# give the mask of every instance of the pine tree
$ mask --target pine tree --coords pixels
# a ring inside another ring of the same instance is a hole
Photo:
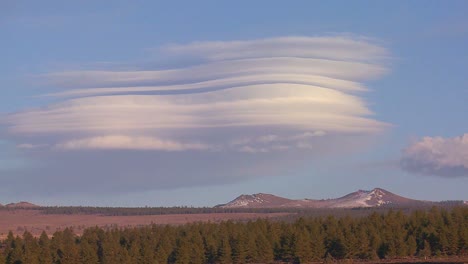
[[[279,224],[277,223],[273,223],[267,222],[266,227],[266,231],[265,235],[267,240],[268,240],[272,247],[273,253],[273,258],[276,259],[280,259],[281,255],[281,242],[280,244],[281,236],[281,228]]]
[[[155,251],[152,246],[149,239],[144,239],[140,245],[140,254],[139,263],[144,264],[151,264],[155,263],[155,259],[156,259],[155,255]]]
[[[77,244],[76,243],[76,237],[72,229],[68,228],[66,228],[63,233],[63,249],[62,264],[75,264],[79,262],[79,249]]]
[[[251,231],[250,232],[244,231],[246,235],[245,237],[246,259],[245,257],[246,262],[255,262],[254,260],[258,259],[258,247],[256,239],[257,235],[258,236],[257,232],[259,232],[259,231],[256,226],[252,224],[252,226],[247,226],[247,229]]]
[[[139,263],[141,257],[140,252],[140,243],[139,238],[138,236],[138,240],[134,240],[131,242],[128,250],[130,258],[132,259],[133,263]],[[164,263],[166,262],[162,262],[160,263]],[[167,257],[166,260],[167,262]]]
[[[334,257],[332,258],[341,259],[345,258],[345,257],[347,253],[345,245],[343,242],[344,241],[340,238],[335,238],[329,241],[327,248],[329,253]]]
[[[280,240],[280,250],[279,258],[283,261],[290,262],[294,261],[294,239],[295,241],[294,233],[291,226],[283,224],[281,228],[283,232],[281,235]]]
[[[39,262],[39,246],[36,239],[34,238],[30,232],[26,231],[25,231],[23,235],[23,260],[25,263],[32,264],[38,264]]]
[[[408,253],[407,244],[405,240],[406,234],[407,234],[405,230],[400,226],[394,229],[394,237],[393,237],[395,248],[395,255],[398,257],[402,257],[407,256]]]
[[[203,242],[206,262],[210,263],[214,263],[216,261],[217,253],[218,249],[217,248],[216,240],[214,236],[214,230],[203,230]]]
[[[95,228],[91,229],[86,229],[83,233],[80,239],[80,245],[79,252],[81,263],[84,263],[95,264],[99,263],[98,248],[98,239],[99,241]]]
[[[127,249],[123,247],[120,247],[118,253],[118,263],[121,264],[133,264],[134,262],[132,260],[130,255],[129,254]],[[155,263],[157,263],[156,260]]]
[[[0,252],[0,264],[5,264],[6,262],[6,258],[3,252]]]
[[[423,244],[423,248],[420,249],[418,254],[420,257],[424,257],[425,258],[430,257],[432,253],[430,245],[428,241],[426,240],[424,240]]]
[[[190,252],[191,254],[190,244],[188,238],[186,234],[185,234],[180,237],[179,238],[177,242],[177,246],[175,250],[175,263],[178,264],[189,264],[190,262]]]
[[[220,263],[227,264],[232,263],[232,252],[231,247],[229,241],[229,237],[228,239],[227,235],[222,235],[219,241],[218,251],[217,258],[217,262]]]
[[[199,231],[199,229],[198,225],[196,226],[192,226],[190,229],[188,234],[190,251],[190,263],[195,264],[201,263],[205,263],[205,252],[203,243],[203,239]]]
[[[99,262],[99,258],[97,254],[97,251],[89,241],[85,240],[82,239],[80,245],[80,257],[81,263],[94,264],[98,264]]]
[[[326,248],[325,248],[323,231],[321,227],[321,223],[314,221],[311,226],[310,231],[312,251],[312,256],[314,260],[322,260],[325,256],[326,252]]]
[[[14,242],[15,238],[12,231],[9,231],[7,238],[4,242],[5,247],[3,253],[3,254],[5,257],[5,262],[8,264],[12,263],[11,255],[15,246]]]
[[[355,249],[355,256],[360,259],[371,259],[371,250],[369,242],[369,238],[363,226],[361,226],[354,232],[358,233],[356,235],[357,241],[359,241],[360,246]]]
[[[246,263],[247,253],[248,249],[247,248],[247,235],[246,233],[241,231],[237,234],[236,235],[235,239],[233,239],[231,243],[232,253],[232,258],[235,264],[236,263]]]
[[[362,247],[361,241],[358,240],[357,232],[357,228],[356,225],[353,220],[350,216],[346,216],[346,217],[339,220],[339,224],[342,231],[340,232],[344,235],[342,235],[342,240],[346,250],[346,254],[343,258],[354,258],[358,256],[360,252],[360,248]]]
[[[450,255],[454,255],[458,254],[459,246],[459,232],[456,224],[454,223],[452,223],[449,227],[447,233],[447,242],[448,240],[447,253]]]
[[[63,231],[56,231],[53,235],[51,239],[50,247],[51,249],[52,262],[55,263],[61,263],[62,251],[62,243]]]
[[[101,263],[111,264],[112,263],[119,263],[119,255],[120,248],[118,235],[116,234],[112,231],[108,231],[101,239],[100,243],[102,254],[101,252],[102,256]],[[144,263],[146,264],[146,262],[142,262]]]
[[[50,241],[48,235],[43,231],[40,236],[38,243],[40,248],[39,257],[38,256],[39,262],[39,263],[44,264],[48,264],[53,262],[52,259],[52,257],[50,245]]]
[[[313,257],[311,242],[310,236],[306,230],[303,230],[298,232],[295,236],[294,247],[294,255],[296,262],[301,263],[306,263],[311,261]]]
[[[370,259],[372,260],[376,260],[380,258],[379,252],[380,246],[381,248],[382,242],[378,229],[374,227],[370,227],[368,233],[369,231],[370,249]]]
[[[22,251],[23,242],[21,238],[17,236],[13,241],[11,247],[11,249],[7,258],[7,263],[16,264],[23,264],[24,262],[23,249]]]
[[[407,247],[406,256],[414,256],[416,254],[417,248],[416,238],[412,235],[409,235],[407,239],[406,240]]]
[[[259,233],[256,239],[257,251],[257,258],[252,262],[259,263],[269,263],[273,262],[274,258],[273,246],[271,244],[263,233]]]
[[[6,262],[6,258],[4,253],[6,253],[1,251],[0,252],[0,264],[5,264]]]

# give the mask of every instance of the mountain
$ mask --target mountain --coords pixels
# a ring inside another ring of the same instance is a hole
[[[5,205],[5,207],[10,208],[29,208],[37,208],[41,206],[39,206],[28,202],[22,201],[21,202],[15,203],[10,203]]]
[[[232,201],[226,204],[218,206],[225,208],[243,208],[247,207],[258,208],[268,208],[281,207],[285,204],[289,204],[295,200],[288,199],[270,194],[258,193],[260,194],[245,195],[241,195]]]
[[[376,188],[370,191],[359,190],[342,197],[334,199],[327,200],[328,204],[328,207],[337,208],[364,207],[376,207],[384,205],[409,206],[412,205],[420,205],[429,203],[433,203],[428,201],[423,201],[406,198],[395,194],[380,188]]]
[[[270,194],[266,194],[262,193],[250,195],[242,195],[226,204],[219,205],[216,207],[227,208],[344,208],[367,207],[377,207],[386,205],[397,206],[405,206],[428,205],[435,203],[433,202],[410,199],[400,196],[380,188],[376,188],[370,191],[360,190],[338,198],[322,200],[305,199],[299,200],[294,200],[281,197]]]

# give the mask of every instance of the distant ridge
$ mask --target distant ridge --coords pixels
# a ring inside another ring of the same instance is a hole
[[[249,195],[242,195],[231,201],[229,203],[218,205],[215,207],[224,208],[345,208],[368,207],[393,206],[412,206],[435,205],[439,202],[425,201],[412,199],[400,196],[381,188],[375,188],[369,191],[365,190],[359,190],[341,197],[332,199],[320,200],[307,199],[297,200],[289,199],[269,194],[262,193]],[[466,202],[458,201],[462,204],[466,204]]]
[[[10,208],[23,208],[28,209],[33,208],[37,208],[41,207],[41,206],[33,204],[29,202],[23,201],[21,201],[17,203],[10,203],[5,205],[5,207]]]

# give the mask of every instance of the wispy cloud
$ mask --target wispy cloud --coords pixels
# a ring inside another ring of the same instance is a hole
[[[134,137],[122,135],[108,135],[104,136],[94,137],[79,139],[75,139],[60,143],[56,145],[56,148],[64,150],[94,149],[114,149],[118,150],[129,149],[152,150],[172,151],[195,150],[199,150],[210,149],[210,146],[197,143],[185,143],[163,140],[152,137]]]
[[[116,85],[119,87],[103,87],[97,88],[75,89],[67,90],[44,95],[50,97],[77,97],[101,95],[114,95],[137,94],[146,95],[168,93],[184,93],[210,91],[231,88],[240,88],[246,86],[265,84],[276,84],[280,83],[287,84],[298,84],[329,88],[350,92],[355,91],[368,91],[361,83],[347,80],[328,77],[325,76],[300,73],[251,73],[232,77],[224,77],[217,79],[202,81],[194,81],[190,83],[165,85],[147,85],[143,82],[144,85],[134,86],[126,86],[129,85],[137,85],[138,82],[133,83],[127,82],[119,83],[115,81],[119,78],[106,77],[112,80],[110,84],[105,84],[101,78],[100,82],[104,85],[112,86]],[[64,73],[58,73],[47,76],[59,83],[63,82],[75,84],[81,82],[79,75],[85,73],[69,72]],[[101,72],[103,75],[114,74],[114,72]],[[174,79],[161,81],[162,82],[174,82]],[[191,76],[193,73],[182,73]],[[87,76],[86,80],[94,77]],[[92,75],[97,74],[93,71]]]
[[[137,92],[146,92],[184,90],[201,90],[238,87],[259,84],[284,83],[303,84],[348,91],[365,89],[360,81],[377,78],[387,71],[383,63],[388,56],[386,49],[364,39],[337,37],[284,37],[246,41],[214,42],[199,42],[183,45],[169,45],[159,50],[163,55],[174,59],[190,57],[196,57],[198,62],[194,65],[179,65],[179,67],[162,70],[139,70],[131,71],[99,70],[66,71],[51,73],[44,76],[53,85],[78,88],[70,91],[63,91],[52,95],[59,96],[77,96],[103,94],[133,94]]]
[[[125,148],[158,150],[158,147],[146,147],[141,143],[152,137],[168,142],[180,142],[179,136],[208,146],[211,142],[201,142],[193,130],[210,130],[228,127],[246,128],[237,138],[250,136],[248,127],[274,127],[283,131],[288,130],[289,135],[281,135],[288,138],[295,134],[322,131],[326,133],[375,133],[383,130],[388,124],[371,119],[372,113],[358,93],[368,90],[362,81],[379,77],[387,71],[382,62],[388,55],[385,49],[365,39],[341,37],[286,37],[246,41],[220,42],[200,42],[183,45],[168,45],[161,50],[173,57],[182,56],[200,57],[201,62],[195,65],[163,70],[119,71],[66,71],[47,74],[52,83],[84,87],[64,90],[47,96],[64,97],[75,97],[38,109],[28,110],[9,115],[5,120],[10,132],[16,135],[54,135],[72,143],[64,145],[95,148],[98,140],[100,148],[114,149],[115,144],[103,143],[115,140],[111,135],[126,135]],[[298,147],[307,145],[303,140],[287,147]],[[224,141],[233,141],[232,136],[226,137]],[[50,145],[63,144],[58,142],[46,142]]]
[[[299,130],[317,130],[348,133],[376,132],[384,128],[385,124],[366,117],[372,114],[361,98],[332,89],[305,85],[289,84],[264,84],[204,93],[157,96],[153,95],[139,96],[131,95],[90,97],[71,100],[39,109],[31,110],[10,115],[7,119],[12,133],[32,134],[55,133],[95,133],[121,131],[164,133],[169,130],[176,130],[181,133],[187,133],[189,128],[205,128],[251,126],[281,126]]]
[[[173,44],[162,48],[162,52],[168,52],[174,55],[197,57],[213,61],[249,58],[293,57],[304,58],[319,58],[331,60],[350,61],[374,62],[379,59],[385,59],[389,57],[387,50],[381,46],[373,44],[369,38],[345,37],[336,36],[326,37],[306,37],[297,36],[293,37],[285,37],[254,40],[238,41],[230,41],[196,42],[186,45]]]
[[[468,177],[468,133],[461,136],[452,138],[434,137],[425,137],[421,140],[410,145],[404,151],[401,163],[402,168],[411,172],[426,175],[432,175],[444,177]]]
[[[313,148],[309,143],[310,140],[316,137],[321,137],[327,134],[323,131],[319,130],[312,132],[307,132],[299,134],[287,136],[282,136],[271,134],[254,137],[239,139],[230,142],[229,146],[233,149],[237,150],[241,152],[254,153],[264,153],[274,151],[282,151],[296,148],[303,149]]]
[[[16,147],[19,149],[29,149],[29,150],[33,149],[37,149],[47,147],[47,145],[45,144],[35,144],[25,143],[21,143],[23,144],[18,144]]]

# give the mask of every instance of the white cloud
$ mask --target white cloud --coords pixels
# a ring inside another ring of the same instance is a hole
[[[385,129],[389,125],[371,118],[373,114],[360,94],[368,90],[362,82],[382,76],[387,71],[383,61],[389,56],[386,49],[364,38],[338,36],[334,37],[289,37],[242,41],[216,42],[200,42],[183,45],[168,45],[160,51],[175,60],[181,57],[195,57],[199,59],[196,65],[181,65],[172,69],[121,71],[102,70],[70,71],[51,73],[45,76],[50,82],[63,88],[72,87],[49,95],[59,98],[73,97],[44,107],[22,111],[8,115],[3,121],[11,134],[18,138],[36,139],[31,144],[46,144],[63,150],[82,149],[112,149],[183,150],[194,149],[203,150],[222,149],[252,152],[266,152],[293,149],[311,149],[316,137],[331,135],[337,136],[375,134]],[[252,140],[236,146],[226,142],[240,141],[246,138]],[[237,131],[230,134],[227,130]]]
[[[136,86],[163,86],[159,88],[153,88],[153,90],[172,90],[170,86],[166,87],[167,82],[171,85],[192,84],[196,87],[196,83],[217,80],[214,85],[225,82],[229,86],[231,82],[241,81],[248,82],[250,77],[250,81],[255,82],[259,74],[258,80],[269,78],[281,82],[287,82],[293,78],[294,82],[317,83],[331,83],[336,86],[343,86],[352,82],[367,80],[379,77],[386,72],[385,67],[379,64],[339,60],[332,60],[308,58],[273,57],[269,58],[247,58],[235,60],[209,62],[199,65],[168,70],[138,71],[69,71],[49,74],[45,76],[58,85],[68,86],[72,84],[87,87],[110,87],[115,86],[119,87]],[[176,90],[184,89],[184,86],[175,86]],[[280,75],[275,78],[271,75]]]
[[[20,149],[30,149],[28,150],[43,148],[48,146],[45,144],[35,144],[25,143],[21,143],[23,144],[18,144],[16,147]]]
[[[203,150],[210,149],[210,147],[206,145],[197,143],[184,143],[167,140],[163,140],[152,137],[140,136],[136,137],[121,135],[105,135],[107,136],[102,136],[70,140],[56,145],[56,148],[63,150],[97,149],[127,149],[150,150],[175,151],[192,150]]]
[[[388,51],[384,47],[369,39],[346,36],[331,37],[288,37],[243,41],[201,42],[182,45],[170,45],[158,50],[162,59],[157,58],[154,65],[126,65],[128,70],[116,70],[115,65],[101,65],[94,71],[91,66],[81,65],[81,70],[66,69],[41,76],[51,88],[34,105],[50,100],[50,104],[25,109],[0,117],[1,135],[9,141],[18,143],[18,154],[29,164],[10,171],[2,178],[1,191],[28,194],[86,193],[97,194],[135,192],[232,183],[256,177],[290,175],[291,169],[340,157],[364,149],[372,136],[386,130],[389,125],[376,119],[364,95],[368,90],[365,82],[379,78],[387,72]],[[161,65],[160,61],[170,61],[170,65]],[[45,146],[36,150],[30,150],[35,146]]]
[[[365,117],[373,114],[359,97],[331,89],[292,84],[273,84],[271,85],[258,85],[205,93],[158,96],[151,95],[143,96],[128,95],[80,98],[38,109],[12,114],[7,119],[11,132],[28,134],[67,133],[96,133],[122,131],[165,133],[170,130],[182,133],[190,133],[188,129],[201,128],[265,126],[280,126],[298,130],[317,130],[344,133],[367,133],[381,131],[387,124]]]
[[[311,58],[319,58],[335,60],[364,61],[383,59],[389,57],[385,48],[374,44],[368,38],[344,37],[340,36],[330,37],[305,37],[297,36],[295,37],[284,37],[242,41],[225,41],[197,42],[184,45],[169,45],[162,49],[165,52],[169,52],[174,55],[183,56],[192,56],[199,57],[214,61],[223,60],[230,60],[242,58],[288,57]]]
[[[219,89],[224,88],[238,88],[251,85],[262,84],[276,84],[280,83],[289,84],[301,84],[334,89],[352,92],[353,91],[367,91],[367,88],[360,83],[346,80],[317,75],[305,74],[296,74],[292,73],[286,74],[278,73],[276,74],[266,73],[242,75],[232,77],[228,77],[204,81],[190,83],[166,85],[156,85],[150,86],[146,85],[136,86],[110,87],[97,88],[75,89],[47,94],[46,96],[61,97],[74,97],[100,95],[112,94],[116,95],[123,94],[142,93],[180,91]],[[59,73],[58,75],[65,82],[77,83],[72,79],[81,77],[75,76],[75,72]],[[162,82],[167,80],[157,80]],[[57,78],[57,74],[53,75]],[[111,80],[115,82],[115,78]],[[117,85],[115,83],[109,85]]]
[[[445,177],[452,177],[463,176],[468,177],[468,133],[461,136],[452,138],[434,137],[424,137],[422,140],[412,144],[405,149],[403,155],[401,162],[403,169],[420,174],[435,175]]]
[[[170,45],[160,50],[163,56],[169,56],[169,59],[177,60],[178,58],[197,57],[201,62],[195,65],[182,65],[176,68],[161,70],[137,70],[131,71],[97,70],[68,71],[49,73],[44,76],[51,83],[61,87],[72,87],[76,89],[50,94],[56,96],[78,96],[104,94],[123,94],[127,93],[200,89],[209,89],[239,87],[257,84],[288,83],[311,85],[348,91],[361,91],[366,89],[359,81],[377,78],[386,72],[386,68],[382,64],[388,56],[386,49],[365,38],[341,37],[282,37],[274,38],[244,41],[210,42],[198,42],[182,45]]]
[[[254,153],[263,153],[277,151],[284,151],[292,148],[309,149],[313,146],[308,142],[312,139],[316,137],[322,137],[326,135],[325,131],[317,130],[319,131],[306,132],[299,134],[283,136],[272,134],[264,135],[256,137],[244,138],[235,140],[230,142],[229,147],[236,150],[241,152]]]
[[[294,139],[305,139],[315,137],[325,136],[326,134],[327,133],[321,130],[317,130],[319,131],[307,132],[301,134],[295,135],[290,138]]]

